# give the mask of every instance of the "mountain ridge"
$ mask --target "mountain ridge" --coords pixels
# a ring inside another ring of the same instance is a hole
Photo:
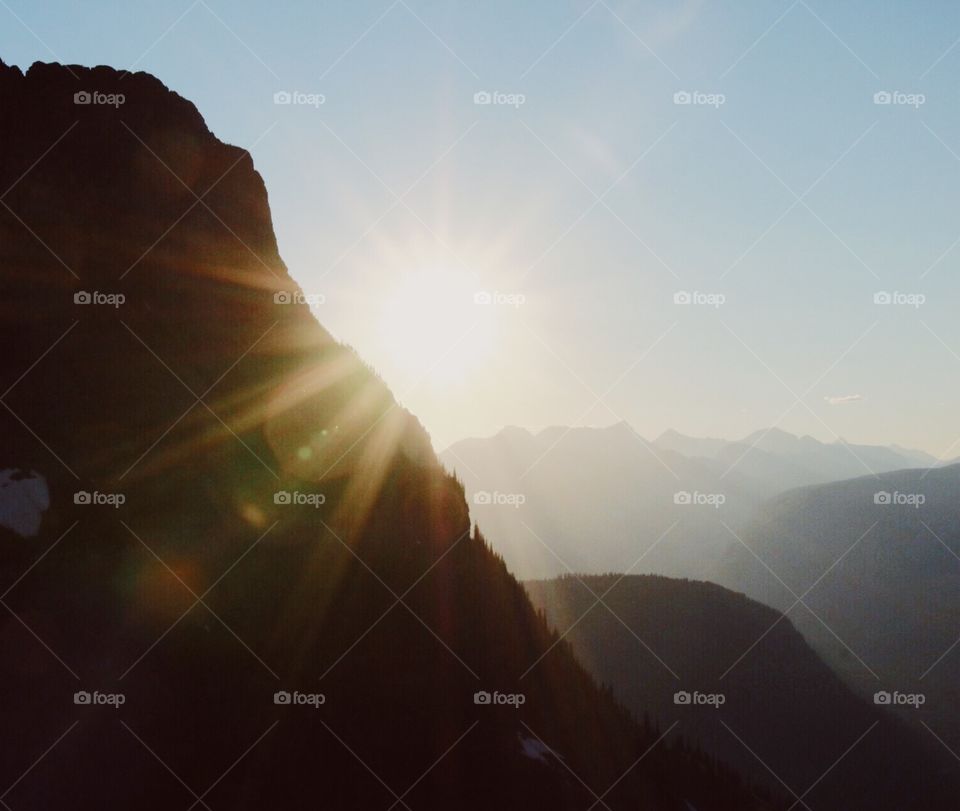
[[[490,437],[464,440],[439,453],[440,460],[464,482],[474,519],[482,522],[487,536],[515,574],[524,579],[548,577],[573,571],[597,574],[609,571],[651,572],[672,576],[711,579],[725,551],[748,524],[765,500],[797,487],[849,478],[870,472],[913,467],[914,460],[881,446],[851,446],[821,443],[810,437],[796,437],[781,430],[752,433],[754,444],[685,437],[673,431],[650,443],[623,422],[605,427],[555,427],[536,433],[513,426]]]
[[[804,801],[814,808],[949,807],[957,785],[954,761],[927,732],[913,731],[886,709],[855,695],[812,650],[788,617],[763,604],[711,582],[665,578],[660,575],[567,575],[558,579],[525,582],[525,588],[553,626],[564,633],[593,674],[636,711],[660,720],[682,713],[690,733],[711,755],[724,757],[750,778],[800,794],[812,786]],[[717,696],[717,704],[676,704],[676,694]],[[824,774],[838,756],[867,730],[872,730],[836,769]]]
[[[958,745],[956,629],[959,618],[955,595],[960,576],[956,551],[960,537],[956,497],[960,491],[960,464],[926,470],[910,469],[799,488],[770,499],[743,533],[743,546],[732,546],[717,571],[717,581],[789,614],[816,650],[860,695],[870,695],[879,688],[926,695],[924,705],[902,716],[925,732],[932,729],[953,749]],[[798,595],[804,595],[803,605],[794,603]]]
[[[42,64],[0,72],[0,187],[0,272],[6,392],[0,419],[7,441],[5,467],[39,473],[50,495],[35,537],[0,528],[0,580],[7,589],[0,626],[2,707],[9,731],[0,774],[17,809],[57,807],[69,798],[84,807],[167,808],[202,797],[223,808],[314,807],[319,795],[329,807],[526,807],[535,802],[558,809],[586,807],[601,791],[610,808],[770,808],[728,772],[669,741],[658,742],[594,682],[533,610],[526,595],[471,522],[460,483],[442,471],[425,431],[354,352],[338,343],[291,294],[299,290],[279,255],[264,184],[248,152],[215,139],[194,107],[147,74]],[[478,689],[525,694],[520,708],[477,704]],[[576,772],[526,754],[531,733]],[[118,106],[74,102],[80,91],[126,96]],[[283,702],[283,694],[315,696],[313,704]],[[557,649],[521,680],[543,649]],[[96,696],[124,697],[103,705]]]
[[[797,435],[775,426],[757,429],[739,439],[727,439],[716,437],[700,437],[683,433],[674,428],[668,428],[651,440],[645,439],[624,419],[606,426],[578,426],[574,427],[558,424],[534,430],[518,425],[507,425],[490,435],[464,437],[448,445],[439,455],[463,442],[480,442],[493,440],[503,435],[525,435],[535,438],[550,433],[583,429],[591,431],[606,432],[625,429],[641,438],[650,445],[676,450],[674,443],[688,442],[715,445],[718,450],[724,446],[752,445],[767,436],[775,440],[828,447],[881,448],[892,450],[907,459],[926,459],[935,464],[953,464],[956,460],[943,460],[919,449],[902,446],[897,443],[886,445],[865,445],[849,442],[841,437],[829,442],[823,442],[810,435]],[[917,463],[918,467],[927,465]]]

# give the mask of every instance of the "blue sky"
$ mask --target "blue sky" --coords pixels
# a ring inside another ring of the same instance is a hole
[[[960,457],[960,319],[956,319],[960,225],[959,7],[950,3],[690,2],[295,2],[271,4],[201,0],[166,4],[1,0],[0,57],[23,68],[38,60],[146,69],[195,103],[220,138],[248,148],[267,183],[282,255],[304,290],[325,297],[315,310],[323,323],[375,365],[442,447],[463,436],[490,434],[504,425],[604,424],[624,419],[649,438],[670,427],[692,434],[737,437],[771,424],[828,441],[893,442]],[[323,94],[320,106],[274,104],[274,92]],[[474,104],[480,91],[523,95],[522,104]],[[699,93],[696,104],[675,104],[677,92]],[[501,294],[487,304],[473,302],[479,291]],[[680,292],[699,293],[689,305],[674,303]],[[897,93],[890,104],[874,103],[877,92]],[[874,302],[878,293],[901,293],[888,304]]]

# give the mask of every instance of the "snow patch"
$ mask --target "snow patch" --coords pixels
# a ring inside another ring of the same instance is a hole
[[[528,758],[547,764],[549,763],[548,756],[559,758],[557,754],[539,740],[534,737],[526,736],[522,732],[518,732],[518,738],[520,741],[522,754]]]
[[[0,525],[12,530],[22,537],[33,537],[38,533],[43,514],[50,506],[48,486],[44,477],[32,470],[28,473],[21,469],[9,468],[0,470]]]

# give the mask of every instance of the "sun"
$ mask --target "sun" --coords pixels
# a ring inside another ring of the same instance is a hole
[[[387,292],[383,300],[380,322],[380,344],[393,371],[407,378],[440,384],[450,384],[465,380],[494,358],[497,340],[496,315],[473,274],[451,267],[429,266],[398,274],[398,280]]]

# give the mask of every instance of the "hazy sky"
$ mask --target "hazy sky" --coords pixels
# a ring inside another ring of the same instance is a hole
[[[960,5],[944,2],[653,2],[579,1],[369,2],[89,2],[0,0],[0,59],[25,68],[37,59],[148,70],[195,103],[221,139],[249,148],[267,183],[281,254],[306,292],[325,297],[315,311],[326,326],[370,361],[431,432],[438,449],[463,436],[490,434],[505,425],[606,424],[623,418],[648,437],[672,426],[686,433],[735,437],[777,422],[785,430],[861,442],[898,442],[950,457],[960,455],[960,320],[957,316],[960,255]],[[323,104],[274,104],[278,90],[323,95]],[[499,103],[475,104],[474,94],[486,91]],[[681,290],[691,294],[691,304],[674,303]],[[494,294],[490,303],[475,303],[478,292]],[[674,103],[682,91],[695,103]]]

